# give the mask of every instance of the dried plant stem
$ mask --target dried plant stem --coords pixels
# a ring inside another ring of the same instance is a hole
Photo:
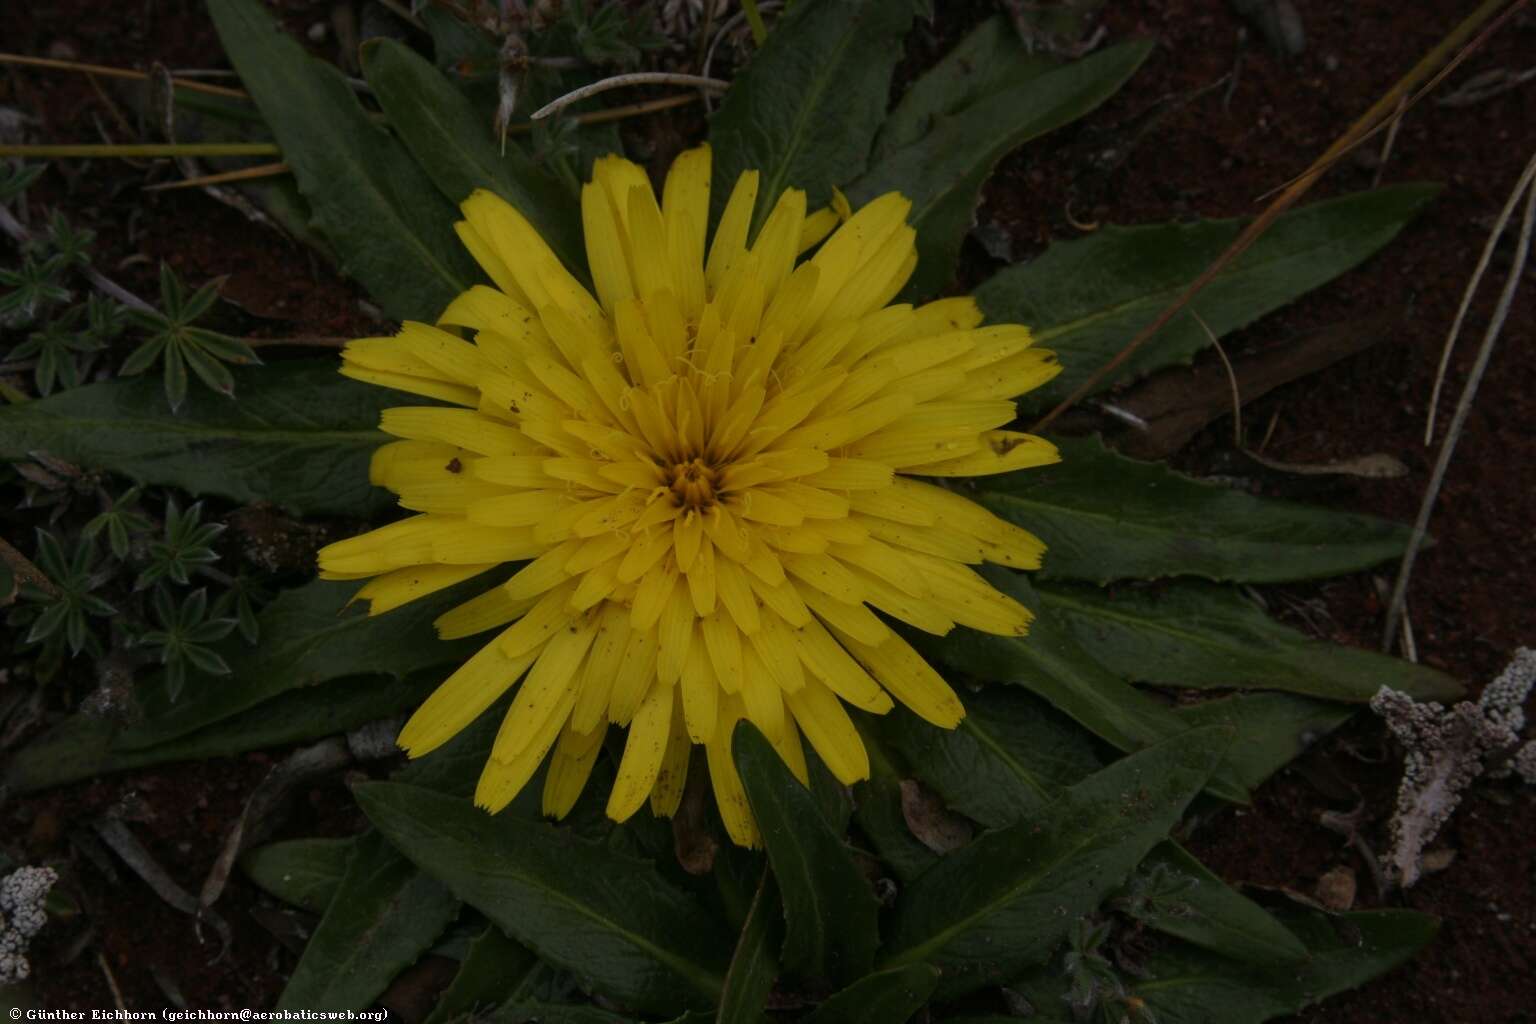
[[[1536,223],[1536,187],[1532,187],[1529,177],[1522,175],[1515,194],[1525,193],[1525,209],[1512,267],[1459,400],[1441,448],[1400,565],[1388,609],[1382,644],[1382,650],[1390,651],[1396,638],[1406,600],[1406,592],[1414,563],[1448,467],[1522,277],[1530,250],[1533,227]]]
[[[1093,390],[1171,320],[1236,258],[1243,254],[1275,221],[1310,189],[1335,160],[1379,128],[1398,107],[1426,79],[1440,80],[1435,71],[1448,63],[1453,67],[1530,0],[1486,0],[1479,6],[1350,126],[1305,172],[1288,185],[1240,234],[1236,240],[1178,297],[1110,359],[1030,429],[1040,431]]]
[[[74,71],[103,76],[137,80],[148,80],[149,74],[142,71],[63,60],[0,52],[0,64],[37,67]],[[178,78],[174,78],[171,83],[176,87],[236,99],[249,99],[248,94],[241,90]]]
[[[288,173],[292,170],[287,163],[282,161],[257,165],[236,170],[188,178],[176,181],[144,186],[142,191],[149,192],[165,191],[264,178]]]
[[[1233,366],[1215,334],[1197,311],[1191,309],[1191,313],[1209,339],[1225,368],[1232,397],[1234,447],[1240,451],[1244,450],[1241,414],[1242,405],[1238,380]]]
[[[534,112],[530,118],[535,121],[545,118],[578,101],[611,90],[635,85],[658,84],[687,86],[722,91],[728,88],[729,83],[721,80],[698,75],[663,72],[638,72],[613,76],[576,89],[562,96]]]
[[[1432,441],[1439,399],[1450,358],[1472,300],[1490,263],[1491,259],[1524,190],[1530,187],[1532,179],[1536,177],[1536,156],[1532,157],[1502,209],[1488,237],[1477,264],[1462,297],[1461,303],[1445,341],[1429,403],[1423,444],[1429,445]]]
[[[82,144],[0,145],[0,157],[63,158],[150,158],[256,156],[281,156],[279,148],[273,143],[261,143],[109,144]]]

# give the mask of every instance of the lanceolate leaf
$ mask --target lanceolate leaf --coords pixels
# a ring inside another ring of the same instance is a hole
[[[914,964],[871,973],[832,996],[805,1019],[805,1024],[905,1024],[931,996],[939,979],[939,972],[926,964]]]
[[[1065,623],[1092,657],[1120,676],[1146,682],[1187,687],[1275,689],[1357,703],[1367,702],[1384,685],[1421,699],[1442,700],[1459,696],[1462,687],[1452,678],[1436,670],[1372,652],[1314,640],[1271,619],[1252,602],[1232,589],[1206,584],[1181,583],[1148,588],[1125,587],[1110,591],[1084,586],[1041,586],[1039,594],[1057,622]]]
[[[977,290],[976,296],[989,321],[1024,323],[1035,329],[1040,344],[1059,353],[1066,370],[1049,385],[1025,396],[1021,404],[1026,413],[1046,410],[1075,389],[1149,323],[1221,254],[1243,228],[1241,219],[1189,224],[1102,228],[1085,238],[1054,244],[1040,258],[1004,269]],[[1184,362],[1210,342],[1195,313],[1219,336],[1243,326],[1346,271],[1385,245],[1439,191],[1436,185],[1402,185],[1321,202],[1283,215],[1248,251],[1225,270],[1178,316],[1101,384],[1104,388],[1163,367]]]
[[[1120,893],[1116,905],[1147,926],[1230,958],[1265,966],[1305,959],[1308,951],[1301,941],[1268,912],[1230,887],[1175,842],[1169,841],[1158,844],[1138,868],[1135,880]]]
[[[131,749],[117,745],[136,736],[106,719],[80,714],[70,717],[10,757],[0,775],[0,783],[17,795],[89,777],[159,764],[232,756],[251,750],[269,749],[336,734],[414,708],[441,681],[441,674],[428,671],[399,679],[376,676],[362,676],[333,680],[324,685],[292,690],[177,737]],[[202,695],[188,692],[183,699],[192,700]]]
[[[569,193],[538,169],[515,141],[502,148],[492,136],[492,126],[479,116],[468,100],[427,61],[393,39],[371,39],[362,49],[363,69],[392,127],[447,200],[457,206],[479,187],[496,192],[526,216],[565,264],[579,274],[585,273],[585,255],[578,210]]]
[[[750,723],[739,723],[733,738],[733,748],[747,797],[757,822],[783,899],[786,928],[783,960],[786,970],[806,978],[828,978],[845,983],[862,975],[871,964],[878,939],[878,905],[870,886],[843,843],[823,819],[810,792],[795,779],[771,745]]]
[[[390,496],[369,484],[367,468],[371,453],[387,437],[376,430],[381,409],[401,403],[401,396],[341,377],[332,362],[298,361],[235,371],[238,401],[196,388],[176,415],[167,408],[159,380],[140,377],[110,380],[0,409],[0,457],[21,458],[36,450],[91,468],[107,468],[145,483],[178,487],[194,495],[214,494],[239,502],[267,501],[301,514],[367,516],[389,508]]]
[[[1174,945],[1154,956],[1145,966],[1151,978],[1135,985],[1132,993],[1146,1000],[1159,1019],[1167,1024],[1255,1024],[1297,1011],[1341,991],[1354,988],[1402,963],[1433,938],[1439,923],[1430,916],[1406,910],[1379,910],[1333,916],[1314,912],[1288,912],[1280,918],[1306,945],[1310,957],[1301,965],[1241,966],[1228,959],[1188,946]]]
[[[341,883],[356,842],[354,838],[305,839],[276,842],[250,850],[240,860],[241,869],[262,889],[281,900],[316,914],[324,913]]]
[[[992,686],[965,696],[967,716],[956,730],[935,729],[902,708],[879,719],[881,734],[902,756],[913,774],[942,795],[947,806],[990,828],[1016,823],[1026,813],[1044,807],[1065,787],[1081,780],[1100,766],[1089,734],[1038,698],[1010,687]]]
[[[430,623],[448,608],[486,589],[486,583],[474,579],[374,618],[349,605],[358,583],[318,581],[284,592],[260,613],[262,645],[251,649],[235,638],[221,648],[234,671],[215,685],[191,685],[179,701],[171,702],[162,686],[148,686],[139,698],[145,710],[145,721],[125,731],[116,743],[119,750],[144,749],[228,718],[283,693],[345,676],[376,674],[398,676],[431,667],[463,662],[484,640],[440,641]]]
[[[1049,467],[982,479],[972,497],[997,514],[1036,533],[1046,544],[1042,577],[1107,582],[1119,579],[1190,575],[1215,580],[1266,582],[1318,578],[1355,571],[1398,556],[1407,540],[1408,528],[1387,521],[1256,496],[1186,477],[1162,465],[1129,459],[1108,450],[1098,438],[1057,438],[1063,461]]]
[[[623,856],[548,825],[504,816],[492,817],[461,798],[396,783],[369,783],[354,789],[366,814],[401,852],[544,959],[561,966],[612,999],[661,1014],[689,1005],[713,1005],[720,995],[728,942],[718,926],[692,899],[666,882],[648,862]]]
[[[897,721],[886,731],[918,777],[938,791],[948,805],[992,829],[1027,821],[1065,789],[1092,774],[1100,766],[1085,733],[1027,695],[994,686],[967,697],[967,718],[958,730],[946,731],[924,727],[909,715],[886,717]],[[1297,940],[1254,903],[1226,885],[1172,842],[1159,843],[1138,871],[1138,878],[1155,869],[1155,888],[1144,885],[1127,895],[1178,889],[1163,902],[1147,898],[1135,904],[1134,915],[1153,928],[1196,941],[1235,956],[1266,962],[1305,955]],[[1248,744],[1235,741],[1224,765],[1231,767]],[[1256,732],[1268,722],[1253,724]],[[1218,716],[1207,721],[1225,724]]]
[[[278,1002],[278,1009],[353,1010],[365,1008],[386,988],[395,975],[424,953],[458,912],[458,903],[442,884],[419,871],[377,835],[370,832],[355,845],[347,870]]]
[[[926,135],[883,156],[847,190],[855,206],[893,189],[913,200],[910,221],[918,233],[919,262],[906,292],[924,298],[952,279],[963,239],[972,226],[982,184],[998,160],[1017,146],[1087,114],[1119,89],[1151,51],[1150,40],[1117,46],[977,100],[961,112],[932,119]]]
[[[935,661],[984,680],[1021,685],[1119,749],[1131,752],[1184,731],[1185,726],[1166,708],[1101,667],[1080,645],[1072,634],[1053,619],[1023,575],[991,567],[984,572],[991,583],[1037,613],[1027,638],[1006,637],[959,629],[944,638],[913,637],[922,650]]]
[[[559,973],[543,963],[528,949],[505,935],[497,925],[489,924],[481,935],[473,940],[453,981],[439,999],[424,1024],[443,1024],[473,1016],[477,1011],[507,1003],[526,1002],[546,994],[548,980]]]
[[[1272,774],[1306,751],[1309,746],[1344,723],[1357,710],[1352,706],[1283,693],[1261,692],[1239,694],[1177,707],[1174,714],[1188,726],[1222,724],[1236,729],[1239,739],[1235,742],[1225,765],[1240,785],[1250,789],[1256,788]]]
[[[1023,966],[1043,959],[1079,917],[1094,910],[1166,834],[1221,760],[1232,734],[1224,729],[1199,729],[1121,760],[1075,786],[1038,814],[1015,826],[987,833],[939,863],[906,888],[895,910],[888,939],[887,966],[928,962],[944,970],[943,991],[950,994],[1004,981]]]
[[[782,910],[777,885],[771,872],[765,870],[757,892],[751,904],[726,976],[716,1024],[758,1024],[763,1020],[766,1002],[779,968],[775,951],[782,937]]]
[[[287,37],[255,0],[210,0],[209,8],[225,50],[272,129],[319,226],[340,257],[342,269],[359,280],[392,318],[431,320],[477,277],[453,231],[454,211],[404,149],[386,130],[372,122],[336,68],[308,57],[296,42]]]
[[[861,785],[853,819],[879,856],[901,882],[910,882],[938,861],[937,855],[916,838],[907,824],[902,809],[901,783],[903,775],[882,743],[875,716],[855,710],[853,716],[869,756],[871,772],[870,779]]]
[[[988,97],[1025,84],[1060,65],[1060,61],[1044,51],[1027,48],[1015,26],[1002,14],[984,21],[909,86],[879,131],[870,159],[877,164],[892,152],[919,141],[941,119],[960,115]]]
[[[716,187],[711,201],[718,212],[741,171],[756,169],[761,172],[755,232],[779,194],[787,188],[804,189],[812,209],[829,201],[832,187],[853,179],[864,169],[873,137],[885,114],[892,71],[902,52],[902,40],[920,0],[840,0],[834,3],[798,3],[777,21],[766,42],[734,80],[711,124]]]

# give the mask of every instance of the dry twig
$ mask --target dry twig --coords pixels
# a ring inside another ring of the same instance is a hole
[[[1536,192],[1531,176],[1523,174],[1515,190],[1525,189],[1526,205],[1512,267],[1459,400],[1445,439],[1442,445],[1401,562],[1388,609],[1383,633],[1382,650],[1390,650],[1396,636],[1414,563],[1447,470],[1495,346],[1505,324],[1514,295],[1518,289],[1529,254],[1533,228],[1536,224]],[[1535,155],[1529,167],[1536,168]]]

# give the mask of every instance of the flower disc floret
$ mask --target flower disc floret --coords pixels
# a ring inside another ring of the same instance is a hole
[[[563,817],[582,791],[610,724],[629,730],[606,812],[623,821],[648,800],[656,814],[673,814],[681,797],[693,745],[702,744],[722,818],[736,843],[759,841],[729,750],[735,723],[750,719],[803,781],[805,739],[845,785],[869,776],[868,756],[844,705],[883,715],[896,699],[933,724],[952,729],[965,713],[954,691],[889,624],[886,617],[941,636],[958,624],[1001,635],[1026,633],[1030,612],[988,584],[971,565],[1038,568],[1043,544],[943,485],[945,479],[1002,473],[1057,461],[1048,441],[1004,429],[1016,415],[1012,398],[1049,380],[1060,368],[1021,325],[987,326],[971,298],[891,305],[917,263],[907,200],[892,192],[855,211],[807,213],[804,192],[777,195],[754,233],[759,175],[742,173],[709,240],[710,149],[684,152],[671,167],[659,200],[641,168],[616,156],[598,160],[581,201],[592,288],[589,292],[516,209],[487,191],[469,197],[457,233],[492,281],[455,298],[435,326],[407,322],[397,336],[349,343],[343,373],[441,402],[384,411],[381,429],[399,439],[376,452],[370,474],[416,515],[322,550],[325,577],[371,579],[359,592],[375,615],[511,562],[524,563],[510,578],[437,619],[444,638],[500,631],[444,683],[409,720],[398,740],[414,757],[439,747],[517,685],[475,794],[493,812],[510,802],[548,757],[543,810]]]

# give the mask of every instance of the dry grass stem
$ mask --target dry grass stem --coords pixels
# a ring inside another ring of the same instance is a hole
[[[1381,128],[1388,115],[1426,79],[1433,79],[1426,90],[1442,79],[1446,72],[1473,51],[1530,0],[1516,0],[1500,13],[1508,0],[1485,0],[1343,133],[1306,171],[1287,186],[1241,233],[1238,237],[1184,292],[1066,398],[1030,428],[1037,433],[1087,395],[1161,329],[1234,260],[1245,252],[1286,210],[1296,203],[1337,159]],[[1450,61],[1445,71],[1435,72]]]
[[[724,92],[729,86],[728,82],[704,76],[666,72],[636,72],[609,77],[574,90],[560,97],[531,114],[531,120],[541,120],[576,102],[604,92],[636,85],[648,85],[657,84],[687,86]]]
[[[1488,237],[1477,264],[1466,288],[1444,345],[1429,403],[1423,443],[1427,446],[1432,442],[1440,394],[1453,350],[1472,300],[1491,261],[1492,256],[1522,195],[1536,176],[1536,156],[1532,157],[1504,205]]]
[[[1451,459],[1523,275],[1529,253],[1533,227],[1536,223],[1536,187],[1531,187],[1531,176],[1523,174],[1513,194],[1517,196],[1523,191],[1526,199],[1520,234],[1510,272],[1459,400],[1441,448],[1400,565],[1388,609],[1382,644],[1382,650],[1390,651],[1396,636],[1406,599],[1406,592],[1415,560]],[[1531,164],[1536,167],[1536,156]]]
[[[73,71],[96,75],[143,81],[149,79],[149,74],[142,71],[71,61],[0,52],[0,64],[36,67]],[[248,99],[249,95],[242,90],[179,78],[172,81],[176,87],[207,94],[239,99]]]

